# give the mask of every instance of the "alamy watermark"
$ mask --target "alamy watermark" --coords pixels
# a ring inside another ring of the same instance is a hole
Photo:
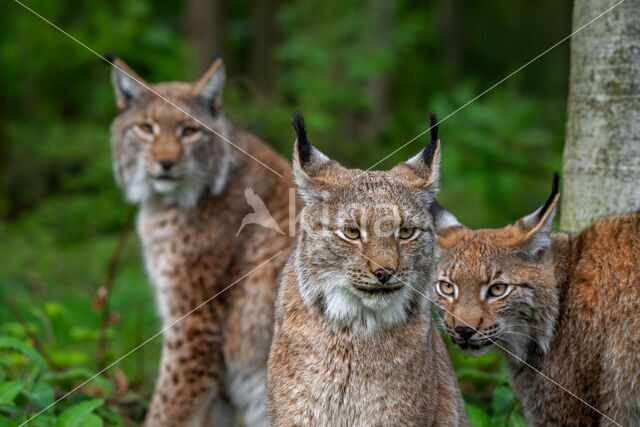
[[[342,203],[338,212],[329,205],[323,203],[321,209],[315,209],[313,220],[316,225],[320,225],[323,229],[332,230],[338,227],[349,227],[366,226],[367,232],[382,238],[394,235],[402,224],[403,219],[398,205],[385,203],[379,203],[372,207],[367,207],[358,203],[346,204]],[[295,237],[303,206],[301,201],[296,197],[296,188],[289,188],[288,195],[288,231],[284,231],[267,207],[265,203],[255,192],[251,187],[246,187],[244,193],[246,203],[252,208],[252,212],[244,216],[236,233],[236,238],[247,226],[259,226],[272,230],[277,234]],[[366,221],[366,225],[361,223]]]

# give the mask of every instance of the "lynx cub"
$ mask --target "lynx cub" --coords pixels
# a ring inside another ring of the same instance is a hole
[[[273,309],[278,276],[294,243],[293,239],[263,227],[248,224],[236,238],[243,217],[252,212],[245,198],[245,189],[261,199],[282,229],[288,230],[288,190],[293,184],[290,165],[256,137],[231,126],[220,108],[225,75],[222,61],[218,59],[197,83],[160,83],[149,87],[175,105],[170,104],[146,88],[141,79],[120,60],[115,59],[112,77],[119,112],[111,127],[115,174],[129,201],[141,204],[137,227],[143,248],[147,271],[155,288],[157,304],[164,326],[168,326],[208,299],[215,298],[165,331],[159,374],[147,419],[147,425],[158,426],[205,424],[232,425],[235,409],[242,410],[248,426],[268,424],[264,393],[268,352],[272,333]],[[246,152],[281,174],[282,179],[245,154]],[[207,127],[236,144],[244,153],[211,131]]]
[[[437,243],[443,254],[436,275],[435,294],[445,311],[442,315],[446,329],[453,342],[473,354],[491,347],[494,341],[503,347],[512,384],[523,405],[526,418],[533,425],[611,425],[612,421],[627,426],[640,424],[640,214],[599,220],[578,234],[552,233],[550,229],[558,197],[558,178],[556,174],[551,196],[541,208],[512,225],[499,229],[471,230],[460,225],[453,215],[434,203],[431,209],[437,231]],[[588,403],[593,409],[536,371],[531,366]]]
[[[388,172],[348,170],[328,158],[308,143],[302,116],[296,116],[293,121],[298,135],[294,156],[294,174],[304,206],[300,216],[300,230],[296,249],[284,270],[276,306],[276,321],[268,368],[267,398],[271,420],[276,426],[315,425],[468,425],[467,418],[453,371],[443,342],[432,320],[427,299],[423,296],[431,282],[434,246],[433,225],[427,210],[436,190],[440,150],[435,127],[429,145],[418,155]]]

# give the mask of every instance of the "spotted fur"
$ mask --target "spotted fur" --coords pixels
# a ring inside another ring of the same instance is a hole
[[[433,293],[442,307],[441,314],[446,329],[453,342],[472,354],[485,351],[497,343],[506,360],[512,385],[524,408],[524,413],[530,425],[613,425],[611,419],[624,426],[640,425],[640,265],[640,214],[609,218],[598,221],[577,234],[553,233],[550,229],[558,197],[556,177],[551,197],[541,208],[512,225],[499,229],[470,230],[458,223],[455,217],[437,205],[432,210],[442,257],[439,265]],[[486,291],[495,282],[509,285],[504,297],[492,298]],[[443,295],[442,283],[456,286],[455,296]],[[558,386],[554,381],[585,401],[587,405]],[[534,370],[542,371],[550,380]]]
[[[272,333],[273,309],[278,276],[294,243],[294,239],[258,225],[248,225],[235,237],[244,216],[251,212],[243,193],[249,187],[265,204],[281,228],[288,231],[288,189],[294,185],[289,164],[256,137],[232,126],[225,118],[221,106],[224,70],[221,60],[217,60],[199,82],[192,83],[161,83],[149,87],[172,103],[166,102],[146,87],[146,83],[120,60],[115,59],[112,77],[119,111],[111,127],[115,175],[128,199],[141,205],[137,226],[143,249],[147,272],[154,286],[158,310],[164,326],[168,326],[216,294],[221,294],[165,331],[159,373],[146,423],[150,426],[204,425],[230,425],[237,409],[243,413],[245,422],[250,425],[268,425],[264,393],[268,352]],[[227,139],[283,176],[279,177],[223,139]],[[274,260],[258,267],[281,251]],[[222,290],[235,282],[229,290]]]
[[[298,135],[294,157],[294,172],[299,191],[305,204],[300,216],[300,229],[296,250],[285,267],[276,306],[276,323],[269,361],[267,391],[269,411],[273,424],[279,426],[302,425],[467,425],[468,421],[446,349],[433,323],[424,293],[430,285],[434,246],[433,225],[426,210],[434,195],[439,159],[439,140],[431,141],[429,164],[422,153],[388,172],[347,170],[309,144],[301,115],[293,119]],[[345,226],[359,229],[362,237],[357,241],[340,234]],[[401,240],[398,233],[401,227],[416,228],[412,237]]]

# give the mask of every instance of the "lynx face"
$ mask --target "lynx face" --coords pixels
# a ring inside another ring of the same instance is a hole
[[[307,142],[302,118],[298,117],[296,125],[298,136],[294,158],[294,170],[300,193],[305,203],[300,219],[300,232],[296,256],[296,265],[301,294],[307,306],[317,308],[324,317],[340,327],[353,327],[367,331],[389,327],[402,322],[420,304],[427,304],[423,294],[430,283],[435,243],[431,218],[426,211],[434,196],[439,156],[439,142],[436,137],[423,152],[388,172],[348,170],[326,157]]]
[[[146,84],[118,58],[114,63],[112,79],[120,112],[112,124],[112,147],[114,155],[114,169],[118,183],[124,188],[128,200],[132,202],[144,202],[154,199],[165,205],[177,204],[184,208],[193,208],[207,187],[216,196],[224,188],[231,158],[231,146],[210,130],[229,138],[229,126],[221,110],[220,101],[225,78],[225,73],[221,60],[216,61],[202,79],[194,84],[176,83]],[[170,101],[172,105],[151,91],[148,87]]]
[[[439,306],[445,329],[454,343],[471,354],[479,354],[497,342],[522,360],[535,346],[547,353],[558,310],[558,295],[555,283],[549,236],[557,195],[557,188],[545,206],[514,224],[501,229],[471,230],[459,224],[455,218],[435,202],[431,210],[436,226],[437,242],[441,255],[432,292]]]

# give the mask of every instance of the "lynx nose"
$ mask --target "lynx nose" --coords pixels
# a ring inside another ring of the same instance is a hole
[[[455,331],[459,334],[461,338],[467,341],[475,334],[476,330],[470,327],[466,326],[455,326]]]
[[[376,277],[377,277],[381,284],[385,284],[389,279],[395,272],[396,271],[392,268],[386,267],[385,267],[377,269],[374,273]]]
[[[175,164],[175,161],[171,159],[161,159],[158,163],[160,164],[164,171],[168,172]]]

